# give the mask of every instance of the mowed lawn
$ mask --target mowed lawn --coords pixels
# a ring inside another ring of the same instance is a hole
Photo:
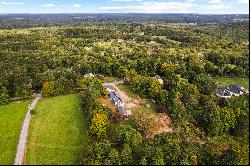
[[[14,160],[19,137],[24,119],[27,111],[29,102],[28,101],[26,102],[16,103],[12,103],[4,106],[0,106],[0,165],[9,165],[13,164]]]
[[[217,78],[214,80],[226,86],[231,84],[235,84],[243,87],[249,89],[249,79],[247,78],[229,78],[224,77],[220,78]]]
[[[83,114],[80,109],[80,100],[79,96],[75,95],[69,95],[65,96],[61,96],[47,99],[41,99],[38,104],[35,110],[36,114],[32,117],[29,135],[27,152],[25,164],[49,165],[58,164],[67,165],[80,164],[80,156],[85,148],[87,137],[87,132],[85,124],[85,119]]]

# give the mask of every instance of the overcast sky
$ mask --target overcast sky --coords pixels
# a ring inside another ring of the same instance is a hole
[[[213,14],[249,14],[249,0],[0,0],[0,13],[125,13],[129,12],[146,13],[190,13]]]

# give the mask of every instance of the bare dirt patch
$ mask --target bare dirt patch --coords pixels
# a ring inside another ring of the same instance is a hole
[[[154,131],[147,134],[147,137],[150,138],[154,138],[155,135],[166,132],[173,132],[172,123],[172,122],[171,118],[164,113],[157,113],[153,112],[151,106],[146,106],[149,104],[146,104],[145,100],[141,99],[133,99],[127,96],[127,94],[119,89],[114,83],[107,83],[102,85],[107,85],[111,86],[116,90],[117,94],[125,104],[125,108],[132,111],[132,113],[136,111],[143,110],[150,116],[157,122],[157,124]],[[110,101],[111,105],[109,108],[113,106],[116,108]],[[106,105],[108,105],[107,103]]]
[[[165,114],[161,113],[161,114],[153,112],[149,108],[143,107],[138,107],[140,108],[136,109],[132,117],[136,123],[139,130],[143,132],[146,138],[151,138],[151,139],[155,137],[155,135],[162,133],[169,132],[173,132],[172,123],[171,119]]]
[[[157,116],[157,120],[159,124],[159,127],[152,133],[153,134],[148,137],[153,138],[154,138],[155,135],[166,132],[173,132],[173,128],[171,127],[172,125],[172,121],[170,117],[163,113],[159,113]]]
[[[102,105],[107,107],[110,108],[113,113],[116,113],[117,111],[117,107],[109,100],[111,99],[107,99],[103,97],[101,98],[100,98],[96,101],[101,104],[102,104]]]

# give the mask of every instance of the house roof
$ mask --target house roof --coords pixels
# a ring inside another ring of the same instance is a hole
[[[111,95],[113,96],[110,96],[112,101],[115,102],[119,103],[117,104],[120,105],[122,104],[122,100],[118,97],[115,95]]]
[[[120,100],[115,96],[114,96],[110,98],[112,99],[112,100],[116,102]]]
[[[115,92],[112,92],[112,90],[109,94],[111,98],[113,97],[117,97],[116,96]]]
[[[226,91],[223,91],[219,93],[217,93],[217,96],[221,97],[225,98],[223,97],[227,98],[229,97],[229,98],[233,95],[229,94],[231,93],[229,92],[225,90]]]
[[[231,95],[228,91],[224,91],[217,94],[221,97],[226,96],[231,96]]]
[[[237,94],[241,94],[239,93],[244,92],[243,88],[237,85],[232,85],[228,86],[227,90],[231,92]]]
[[[124,108],[124,105],[120,97],[118,97],[115,91],[111,91],[110,93],[109,91],[109,95],[111,99],[111,100],[114,104],[118,105],[118,110],[120,106],[123,106]]]

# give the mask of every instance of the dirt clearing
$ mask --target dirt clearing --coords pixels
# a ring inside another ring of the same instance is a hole
[[[124,104],[126,109],[129,110],[133,111],[133,109],[137,107],[144,102],[141,100],[135,100],[131,98],[128,97],[125,92],[121,91],[114,83],[104,83],[106,84],[102,84],[105,85],[112,86],[116,91],[117,92],[117,96],[120,97]]]
[[[132,111],[132,114],[135,113],[134,117],[135,116],[137,111],[142,111],[146,114],[148,114],[144,116],[151,116],[152,120],[158,123],[154,126],[155,130],[147,134],[147,137],[150,138],[154,138],[155,135],[165,132],[173,132],[172,123],[172,122],[171,118],[164,113],[157,113],[153,111],[152,110],[152,105],[147,104],[145,100],[137,98],[135,99],[129,97],[126,93],[122,91],[117,87],[115,83],[106,83],[102,85],[104,86],[105,85],[110,86],[117,92],[117,96],[120,97],[124,104],[126,109]],[[110,102],[111,104],[104,104],[106,105],[114,110],[114,108],[111,108],[115,105],[112,106],[112,103]],[[104,103],[104,101],[101,102]]]
[[[158,130],[157,128],[153,133],[151,133],[153,134],[148,137],[153,138],[154,138],[155,135],[166,132],[173,132],[173,128],[171,127],[172,125],[172,121],[170,117],[163,113],[159,113],[157,116],[157,117],[159,124]]]
[[[116,113],[118,111],[116,106],[111,102],[109,98],[107,99],[103,97],[101,98],[100,98],[96,101],[101,104],[102,104],[102,105],[107,107],[110,108],[113,113]]]

